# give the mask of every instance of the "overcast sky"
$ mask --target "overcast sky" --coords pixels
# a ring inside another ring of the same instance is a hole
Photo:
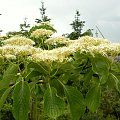
[[[70,25],[69,25],[74,19],[74,17],[77,9],[80,13],[81,14],[80,19],[86,21],[85,25],[84,30],[90,29],[94,29],[93,32],[95,37],[96,27],[97,25],[98,27],[104,36],[106,38],[113,42],[119,42],[120,44],[120,0],[43,0],[44,2],[45,7],[47,8],[46,13],[47,16],[52,19],[51,23],[55,25],[54,26],[57,30],[58,31],[58,35],[62,35],[64,33],[70,33],[72,30]],[[41,6],[41,0],[1,0],[0,3],[0,15],[1,13],[0,17],[0,29],[2,29],[4,34],[5,33],[9,31],[15,31],[19,30],[19,24],[23,23],[25,17],[29,18],[28,19],[28,23],[32,24],[31,25],[35,24],[35,19],[41,17],[39,9]],[[103,37],[100,34],[99,32],[99,37]]]

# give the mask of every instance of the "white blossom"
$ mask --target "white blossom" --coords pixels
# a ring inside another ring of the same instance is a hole
[[[37,29],[31,33],[31,37],[36,38],[44,37],[48,37],[52,35],[53,33],[53,31],[44,29]]]
[[[7,45],[16,45],[20,46],[27,45],[34,45],[36,43],[34,41],[28,38],[20,36],[14,36],[16,37],[12,37],[8,39],[3,41],[4,44]]]

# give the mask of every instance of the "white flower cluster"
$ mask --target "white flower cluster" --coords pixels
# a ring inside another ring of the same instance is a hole
[[[101,38],[97,38],[86,36],[84,37],[82,37],[77,40],[80,40],[80,42],[87,43],[89,44],[87,45],[92,45],[96,46],[102,44],[111,44],[109,43],[111,42],[106,39]]]
[[[83,37],[77,40],[72,41],[70,40],[66,42],[69,42],[68,46],[67,46],[56,48],[52,50],[45,50],[40,53],[34,54],[30,57],[31,60],[37,62],[45,61],[48,62],[57,61],[62,62],[66,60],[69,60],[70,56],[71,55],[78,51],[81,53],[84,52],[88,52],[92,54],[93,55],[97,53],[99,53],[107,56],[112,55],[118,55],[119,52],[120,54],[120,44],[113,44],[108,41],[109,40],[104,39],[89,37]]]
[[[68,59],[68,56],[73,52],[67,47],[59,47],[61,48],[57,48],[52,50],[45,50],[40,53],[33,54],[30,58],[29,56],[29,59],[35,62],[42,62],[40,61],[48,62],[57,61],[62,62],[67,59]]]
[[[25,56],[26,56],[34,54],[39,53],[43,50],[42,49],[33,47],[28,45],[24,46],[20,46],[16,45],[18,46],[9,45],[5,45],[1,47],[0,48],[0,54],[5,57],[8,58],[12,57],[15,58],[14,56],[19,57],[17,56],[22,56],[20,57]]]
[[[67,44],[69,39],[64,37],[53,37],[48,39],[44,42],[51,44],[52,45],[56,45],[58,43],[63,44]]]
[[[36,38],[44,37],[48,37],[52,35],[53,33],[53,31],[44,29],[37,29],[31,33],[31,37]]]
[[[11,58],[15,59],[15,57],[24,56],[26,56],[28,59],[29,60],[36,62],[45,62],[50,63],[54,61],[65,62],[63,61],[70,60],[71,57],[70,56],[74,54],[76,52],[80,52],[80,53],[84,52],[88,52],[92,54],[93,55],[97,53],[99,53],[103,55],[110,56],[117,56],[120,52],[120,44],[114,44],[105,39],[96,38],[90,37],[81,37],[80,39],[76,40],[59,39],[59,37],[57,41],[57,37],[55,42],[54,39],[48,39],[47,43],[48,42],[52,43],[57,42],[61,42],[62,44],[63,40],[66,44],[66,46],[57,48],[50,50],[43,50],[39,48],[36,48],[32,46],[28,45],[22,45],[18,46],[18,44],[13,46],[13,44],[11,45],[5,45],[1,47],[0,48],[0,56],[5,56],[3,57],[12,59]]]
[[[96,54],[94,53],[99,53],[104,55],[109,56],[109,55],[115,57],[113,56],[117,56],[120,52],[120,44],[116,44],[118,43],[114,44],[116,43],[112,44],[101,44],[97,46],[92,46],[88,47],[88,49],[90,52]]]
[[[12,37],[8,39],[3,41],[4,44],[7,45],[16,45],[20,46],[27,45],[34,45],[36,43],[34,41],[28,38],[20,36],[14,36],[16,37]]]

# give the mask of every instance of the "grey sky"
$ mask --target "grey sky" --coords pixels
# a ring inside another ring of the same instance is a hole
[[[85,30],[90,29],[88,28],[94,29],[93,32],[94,34],[96,31],[96,27],[97,25],[105,37],[113,42],[119,42],[120,44],[120,32],[119,34],[120,28],[120,1],[118,0],[44,0],[45,4],[46,9],[47,7],[46,14],[47,16],[52,19],[52,23],[53,23],[58,32],[58,36],[64,33],[70,33],[72,30],[70,25],[69,24],[74,20],[75,10],[79,10],[81,15],[80,19],[86,21],[84,29]],[[0,13],[3,13],[0,17],[0,28],[4,30],[4,32],[19,30],[19,24],[22,23],[24,18],[27,17],[30,24],[34,24],[35,18],[39,18],[40,16],[39,9],[41,6],[41,0],[2,0],[0,4]],[[101,37],[100,33],[98,37]]]

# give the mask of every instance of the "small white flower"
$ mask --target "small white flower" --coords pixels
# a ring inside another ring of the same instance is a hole
[[[3,41],[4,44],[7,45],[16,45],[20,46],[27,45],[34,45],[36,43],[34,41],[28,38],[19,36],[14,36],[16,37],[12,37],[8,39]]]
[[[53,31],[44,29],[37,29],[31,33],[31,37],[36,38],[44,37],[48,37],[52,35],[53,33]]]
[[[63,44],[67,44],[69,39],[64,37],[52,37],[54,38],[50,38],[45,41],[45,42],[50,44],[55,45],[58,43]]]

